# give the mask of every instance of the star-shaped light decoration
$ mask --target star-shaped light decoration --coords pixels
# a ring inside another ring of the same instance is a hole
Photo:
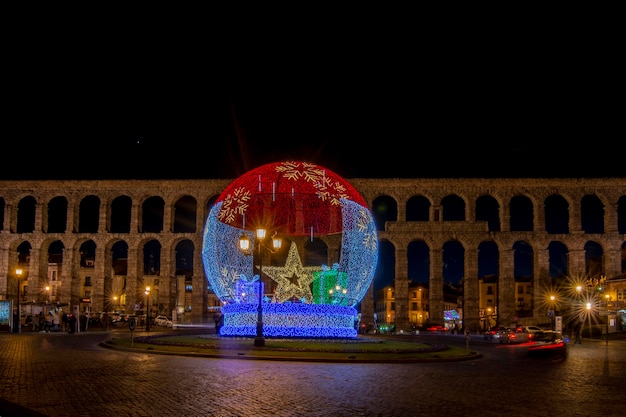
[[[311,303],[313,299],[310,286],[314,279],[313,272],[321,271],[321,267],[316,266],[310,267],[303,267],[295,242],[292,242],[290,248],[285,265],[284,267],[272,266],[263,267],[263,272],[278,284],[276,290],[274,297],[275,301],[281,303],[292,298],[303,300],[307,303]]]

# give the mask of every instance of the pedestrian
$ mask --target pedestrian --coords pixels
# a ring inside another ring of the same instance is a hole
[[[110,321],[109,316],[107,312],[104,312],[102,316],[102,323],[104,327],[104,329],[108,331],[109,329]]]
[[[41,332],[45,331],[46,319],[42,310],[39,313],[39,331]]]
[[[76,329],[76,316],[75,318],[74,314],[70,313],[68,319],[69,329],[69,333],[71,334],[75,333]]]
[[[60,320],[59,313],[57,309],[55,309],[52,314],[52,331],[57,332],[59,331],[59,324]]]

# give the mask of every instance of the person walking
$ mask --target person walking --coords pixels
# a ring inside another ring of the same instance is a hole
[[[39,326],[39,330],[40,332],[45,331],[46,323],[46,318],[44,315],[43,311],[40,311],[39,314],[39,321],[38,319]]]

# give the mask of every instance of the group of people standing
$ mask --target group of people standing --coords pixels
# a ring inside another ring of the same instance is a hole
[[[55,310],[51,310],[46,314],[42,311],[35,315],[31,317],[29,323],[29,317],[27,317],[26,325],[32,325],[32,331],[37,332],[44,332],[59,331],[59,313]]]
[[[73,333],[76,331],[77,318],[71,313],[66,313],[55,309],[47,312],[41,311],[37,314],[27,319],[26,325],[32,325],[32,332],[56,332],[60,331],[64,332]]]

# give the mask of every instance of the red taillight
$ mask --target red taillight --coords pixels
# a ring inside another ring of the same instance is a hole
[[[554,343],[543,345],[534,346],[530,348],[528,349],[530,350],[541,350],[552,349],[563,348],[564,346],[564,342],[556,342],[558,343]]]

